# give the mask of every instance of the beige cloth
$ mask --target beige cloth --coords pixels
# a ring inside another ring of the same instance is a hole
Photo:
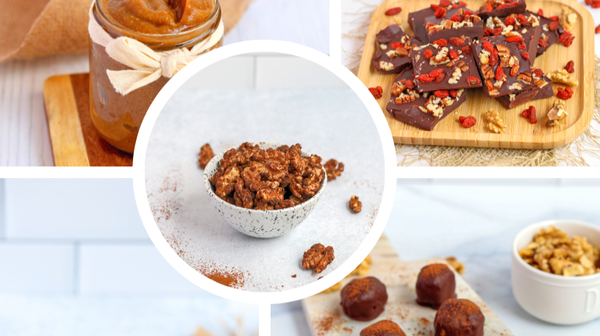
[[[88,24],[88,15],[90,6],[93,0],[0,0],[0,62],[10,59],[28,59],[56,54],[63,54],[85,52],[89,49]],[[225,34],[236,25],[252,0],[219,0],[222,10],[222,16],[225,26]]]

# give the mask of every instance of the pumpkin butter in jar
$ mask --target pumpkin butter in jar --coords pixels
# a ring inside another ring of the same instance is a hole
[[[223,33],[219,0],[96,0],[92,8],[90,28],[91,43],[90,50],[90,112],[92,121],[96,129],[105,140],[113,146],[128,153],[133,153],[139,128],[150,105],[160,90],[174,74],[198,55],[221,46]],[[152,66],[142,65],[132,56],[130,48],[149,58],[144,62]],[[122,37],[133,39],[134,43],[115,40]],[[153,53],[144,52],[144,48],[149,48]]]

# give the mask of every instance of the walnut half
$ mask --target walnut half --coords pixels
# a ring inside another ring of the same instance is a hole
[[[206,143],[200,148],[198,164],[201,169],[204,169],[210,160],[214,157],[214,153],[210,145],[211,144]]]
[[[315,244],[308,250],[303,254],[302,265],[304,269],[309,270],[313,268],[315,273],[321,273],[334,259],[334,251],[333,247],[329,246],[326,249],[324,245],[319,243]]]
[[[358,197],[353,195],[352,195],[349,202],[350,209],[356,213],[358,213],[361,211],[362,207],[362,202],[360,202]]]

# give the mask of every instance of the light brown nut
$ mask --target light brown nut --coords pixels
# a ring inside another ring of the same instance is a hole
[[[485,120],[487,121],[487,125],[490,130],[496,133],[505,133],[506,129],[506,124],[505,126],[504,122],[499,115],[495,110],[490,110],[485,113]]]
[[[360,202],[358,197],[353,195],[352,195],[350,199],[349,204],[350,209],[356,213],[358,213],[361,211],[362,207],[362,202]]]
[[[214,153],[210,145],[211,144],[206,143],[200,148],[198,164],[201,169],[204,169],[210,160],[214,157]]]
[[[333,247],[329,246],[325,248],[325,246],[319,243],[315,244],[308,250],[303,254],[302,265],[304,269],[309,270],[314,268],[314,273],[321,273],[334,259],[334,251]]]

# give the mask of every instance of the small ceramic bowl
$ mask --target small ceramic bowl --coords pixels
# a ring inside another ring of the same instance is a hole
[[[296,227],[306,219],[316,206],[326,186],[327,180],[325,171],[323,168],[324,178],[320,188],[314,196],[305,202],[293,207],[277,210],[258,210],[242,208],[229,203],[223,200],[216,195],[209,180],[217,171],[220,161],[224,156],[225,150],[211,159],[204,169],[204,180],[206,189],[215,208],[231,226],[240,232],[253,237],[264,238],[271,238],[281,236]],[[257,142],[256,145],[263,149],[273,148],[274,149],[282,145],[282,144],[267,142]],[[311,156],[308,152],[302,151],[302,157]]]
[[[527,246],[532,240],[534,235],[544,228],[552,226],[565,232],[570,236],[577,235],[587,238],[589,242],[595,246],[600,248],[600,227],[595,225],[573,220],[551,220],[534,224],[522,230],[515,238],[512,248],[512,281],[513,293],[520,306],[530,314],[539,319],[553,324],[566,325],[580,324],[594,319],[600,316],[600,273],[585,276],[569,277],[547,273],[537,269],[526,263],[519,255],[519,251]]]

